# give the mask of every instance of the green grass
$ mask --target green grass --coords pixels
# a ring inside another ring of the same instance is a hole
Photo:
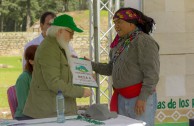
[[[8,87],[15,84],[16,80],[22,71],[21,59],[22,58],[18,56],[14,57],[2,57],[1,55],[0,60],[0,64],[8,65],[10,67],[6,68],[0,68],[0,108],[8,108],[9,106],[8,107],[7,96],[7,91]]]
[[[85,32],[81,33],[83,34],[87,33],[86,31],[89,31],[90,19],[89,21],[90,17],[89,12],[88,10],[83,10],[85,11],[71,12],[66,13],[70,15],[74,18],[75,23],[76,21],[77,26],[78,26],[84,30]],[[103,9],[100,13],[100,23],[101,21],[100,25],[100,29],[104,31],[108,30],[107,29],[108,19],[107,20],[108,15],[108,11],[104,10]]]
[[[108,15],[108,11],[106,10],[101,10],[100,12],[100,16],[106,17],[106,19]],[[84,15],[89,15],[89,10],[82,11],[84,12]]]
[[[90,98],[77,98],[77,104],[80,105],[89,105],[90,103]],[[100,103],[103,104],[108,104],[108,99],[103,95],[101,95],[100,98]],[[107,86],[103,85],[104,86],[100,86],[100,88],[103,92],[105,90]],[[108,95],[108,91],[106,91],[105,94]],[[96,91],[94,88],[94,93],[95,95],[95,91]]]

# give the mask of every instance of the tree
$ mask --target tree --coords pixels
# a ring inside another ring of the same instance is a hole
[[[79,10],[83,10],[88,9],[88,4],[87,0],[79,0]]]
[[[1,16],[0,20],[1,18],[0,23],[0,27],[1,25],[0,31],[4,31],[4,18],[8,15],[9,11],[8,12],[8,7],[10,4],[10,2],[9,1],[5,1],[1,0],[0,3],[0,18]]]
[[[30,10],[31,6],[30,0],[27,0],[27,7],[26,11],[27,9],[26,18],[26,29],[30,28],[31,18],[31,8]]]
[[[64,11],[68,12],[69,10],[69,0],[64,0]]]
[[[3,29],[3,17],[1,12],[2,12],[1,8],[2,10],[2,0],[0,0],[0,30],[2,33]]]
[[[0,0],[0,31],[25,31],[33,25],[34,23],[35,22],[40,19],[41,14],[46,11],[51,11],[57,14],[57,13],[77,10],[82,10],[86,8],[87,8],[87,4],[86,0],[76,0]]]

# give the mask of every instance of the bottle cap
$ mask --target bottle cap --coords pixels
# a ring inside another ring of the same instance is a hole
[[[58,90],[58,94],[61,93],[63,92],[60,90]]]

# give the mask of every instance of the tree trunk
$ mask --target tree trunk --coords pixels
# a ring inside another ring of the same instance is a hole
[[[79,10],[82,10],[82,8],[81,5],[82,7],[81,0],[79,0]]]
[[[1,13],[0,26],[0,31],[3,32],[4,19],[3,13],[2,15]]]
[[[3,15],[4,14],[0,13],[0,32],[3,32]],[[0,0],[0,5],[2,5],[2,0]]]
[[[15,19],[14,24],[14,30],[16,33],[17,29],[17,21]]]
[[[31,21],[31,17],[30,14],[31,16],[30,11],[31,13],[30,9],[31,3],[30,5],[30,0],[27,0],[27,12],[26,16],[27,14],[26,19],[26,32],[30,27]]]
[[[69,7],[69,0],[64,0],[64,4],[65,10],[67,13],[69,10],[68,5]]]
[[[82,5],[82,10],[86,10],[88,8],[87,1],[88,0],[81,0],[82,2],[81,1]]]

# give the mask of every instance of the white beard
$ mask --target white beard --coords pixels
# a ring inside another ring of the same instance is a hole
[[[60,46],[65,50],[67,59],[68,60],[68,64],[71,65],[71,56],[72,58],[71,53],[69,49],[69,42],[64,40],[64,37],[63,36],[65,35],[61,34],[57,37],[56,38]]]

